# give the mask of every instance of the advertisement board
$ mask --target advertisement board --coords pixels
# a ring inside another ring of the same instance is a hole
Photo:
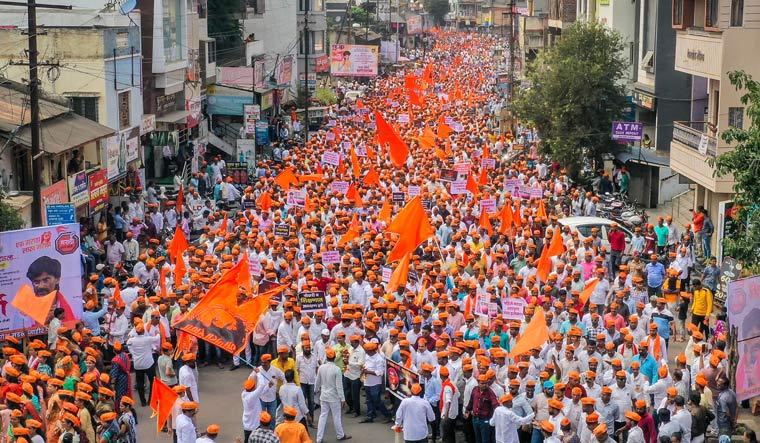
[[[283,58],[278,68],[278,75],[277,79],[278,81],[278,85],[285,85],[290,83],[292,79],[293,67],[293,56],[289,55]]]
[[[64,311],[63,325],[71,329],[82,316],[82,288],[80,254],[79,223],[55,226],[3,232],[0,233],[0,294],[5,302],[0,310],[0,334],[20,334],[24,328],[28,328],[30,336],[46,333],[46,325],[51,321],[53,310],[61,307]],[[44,320],[38,323],[32,317]]]
[[[406,18],[406,22],[407,34],[411,35],[416,34],[422,32],[423,24],[423,19],[421,15],[408,15]]]
[[[108,191],[108,170],[102,170],[91,174],[89,177],[89,190],[90,212],[93,213],[97,212],[105,208],[109,198]]]
[[[389,359],[386,359],[386,377],[385,375],[386,388],[389,393],[400,399],[409,398],[412,394],[411,389],[414,384],[419,383],[420,378],[419,374]]]
[[[643,124],[639,122],[629,122],[613,121],[612,130],[612,140],[627,142],[636,142],[641,140],[643,135]]]
[[[379,51],[377,46],[361,45],[331,44],[330,72],[332,76],[342,76],[373,77],[377,76],[378,68]]]
[[[41,190],[41,197],[42,213],[45,214],[45,205],[66,203],[69,201],[68,194],[68,188],[66,180],[61,180]],[[46,224],[46,219],[42,222]]]
[[[47,204],[45,207],[45,218],[47,226],[51,226],[67,224],[71,224],[76,222],[76,209],[72,203],[56,203],[54,204]]]
[[[88,177],[85,171],[80,171],[80,172],[70,175],[68,179],[68,184],[70,201],[77,207],[87,203],[89,199]]]

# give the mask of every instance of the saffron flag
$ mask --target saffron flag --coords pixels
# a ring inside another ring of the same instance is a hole
[[[427,287],[428,282],[427,279],[425,279],[415,299],[414,304],[419,307],[422,307]]]
[[[250,294],[252,290],[252,282],[248,258],[248,254],[241,254],[242,258],[240,260],[241,264],[240,271],[237,277],[237,282],[240,288],[244,289],[246,293]]]
[[[297,175],[297,178],[299,182],[311,181],[324,182],[325,180],[323,174],[320,172],[315,174],[301,175]]]
[[[388,227],[387,231],[399,234],[399,238],[394,247],[387,257],[387,262],[392,262],[401,258],[405,255],[412,252],[424,241],[435,235],[435,230],[430,223],[421,201],[420,196],[415,196],[396,216]]]
[[[180,224],[177,224],[173,238],[167,252],[168,252],[169,256],[173,262],[186,251],[189,246],[183,231],[182,230]]]
[[[153,416],[157,416],[157,431],[159,434],[170,415],[176,401],[179,397],[174,391],[157,377],[154,380],[151,391],[150,406],[154,414]]]
[[[513,223],[515,227],[520,228],[522,227],[522,217],[520,204],[522,200],[518,199],[514,207],[513,208]]]
[[[273,184],[277,185],[286,190],[288,189],[290,184],[298,185],[299,183],[298,179],[292,169],[293,168],[287,168],[275,177],[273,181]]]
[[[438,129],[438,133],[437,134],[439,138],[447,138],[453,131],[453,130],[450,126],[445,123],[445,117],[441,116],[439,120],[437,125]]]
[[[594,291],[596,286],[599,282],[599,278],[592,278],[586,285],[584,289],[580,292],[579,300],[582,305],[586,305],[587,302],[591,295]]]
[[[386,198],[378,216],[378,220],[386,223],[387,224],[391,222],[391,218],[392,212],[390,204],[390,199]]]
[[[256,202],[259,207],[263,211],[268,212],[271,207],[272,203],[272,201],[271,197],[267,191],[264,191],[259,197]]]
[[[221,277],[210,289],[197,305],[184,316],[174,327],[215,345],[224,350],[234,355],[245,349],[245,341],[249,334],[255,327],[262,312],[258,310],[260,304],[268,305],[269,296],[259,295],[253,299],[264,297],[267,300],[260,300],[255,304],[251,304],[252,300],[238,305],[237,298],[240,291],[240,281],[246,277],[240,273],[248,273],[250,277],[247,261],[241,260]]]
[[[363,185],[369,186],[378,185],[379,183],[379,176],[375,169],[372,167],[370,167],[367,173],[364,177],[362,181]]]
[[[507,200],[500,213],[499,218],[501,222],[498,233],[504,234],[512,227],[513,221],[513,215],[511,205],[511,201]]]
[[[473,197],[473,198],[477,198],[479,194],[479,189],[478,185],[474,179],[473,177],[474,173],[471,172],[468,176],[466,184],[466,189],[472,193]]]
[[[548,253],[550,257],[558,256],[565,252],[566,247],[565,247],[560,230],[556,229],[554,232],[551,243],[548,248],[549,252]]]
[[[493,230],[488,214],[485,209],[486,208],[481,207],[481,211],[479,221],[479,227],[488,231],[490,237],[493,235]]]
[[[354,179],[359,179],[361,175],[361,170],[357,155],[354,149],[351,149],[350,155],[351,157],[352,172]]]
[[[409,154],[409,149],[408,147],[396,130],[387,123],[379,111],[375,111],[375,116],[378,140],[382,143],[388,143],[390,148],[390,155],[392,163],[397,167],[402,167],[406,161]]]
[[[166,281],[166,277],[167,273],[171,270],[168,267],[164,266],[161,269],[160,273],[159,282],[159,286],[162,296],[162,297],[166,297],[167,293]]]
[[[177,213],[181,215],[182,213],[182,209],[184,202],[184,193],[183,186],[181,185],[178,191],[178,193],[176,201],[176,209]]]
[[[549,245],[544,245],[542,252],[538,261],[537,268],[537,276],[541,282],[546,282],[548,278],[549,273],[551,272],[552,264],[551,256],[549,254]]]
[[[433,149],[436,145],[436,135],[430,128],[426,126],[422,136],[418,137],[417,140],[422,148],[427,149]]]
[[[543,198],[538,200],[538,207],[536,213],[536,217],[548,218]]]
[[[398,265],[391,275],[390,279],[388,283],[387,288],[388,293],[394,293],[399,286],[403,286],[407,283],[409,267],[409,262],[411,258],[411,252],[407,252],[401,259]]]
[[[537,307],[535,313],[530,322],[523,333],[517,341],[514,347],[509,353],[509,357],[513,358],[527,352],[534,348],[543,346],[549,340],[549,332],[547,327],[543,310]]]
[[[115,285],[115,287],[113,295],[114,300],[117,302],[117,306],[123,304],[124,304],[123,300],[121,296],[121,292],[119,283],[117,282]]]
[[[46,295],[40,297],[36,295],[31,286],[24,284],[19,290],[11,302],[12,306],[36,322],[37,324],[45,326],[48,322],[48,318],[52,305],[56,298],[57,292],[55,290]]]
[[[186,274],[187,268],[184,260],[181,256],[174,262],[175,266],[173,271],[174,275],[174,288],[182,284],[182,280]]]

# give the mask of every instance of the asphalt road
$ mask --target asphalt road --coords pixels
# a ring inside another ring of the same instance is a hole
[[[236,371],[229,371],[228,366],[222,369],[212,365],[200,369],[199,386],[200,405],[197,417],[198,429],[204,431],[209,424],[217,424],[222,428],[217,443],[233,443],[236,437],[242,436],[242,406],[240,397],[243,383],[249,374],[248,370],[242,368]],[[365,417],[354,418],[351,414],[343,416],[343,425],[346,433],[359,443],[390,443],[395,436],[389,424],[382,424],[383,418],[371,424],[358,423]],[[156,435],[155,418],[151,418],[151,407],[140,408],[138,402],[139,442],[172,442],[171,438],[166,434]],[[328,418],[324,442],[335,443],[336,437],[331,418]],[[668,352],[672,360],[684,350],[685,343],[672,342]],[[311,438],[316,439],[316,429],[308,428]],[[741,419],[745,420],[751,418],[743,409]],[[366,405],[362,396],[362,412],[366,411]],[[315,413],[315,427],[319,413],[318,409]]]
[[[209,424],[217,424],[222,428],[217,443],[232,443],[237,436],[242,437],[242,406],[240,397],[243,383],[250,371],[242,368],[231,372],[227,367],[220,369],[213,365],[200,369],[199,393],[200,399],[197,420],[199,430],[205,430]],[[384,418],[369,425],[359,423],[364,417],[353,418],[353,414],[343,415],[343,430],[354,438],[350,441],[365,443],[389,443],[395,437],[390,424],[383,424]],[[137,410],[139,423],[139,442],[172,442],[171,438],[166,434],[156,435],[156,418],[151,418],[151,407],[140,407],[138,402]],[[336,443],[336,436],[332,421],[329,416],[324,439],[324,443]],[[310,438],[316,440],[316,429],[309,428]],[[318,409],[315,413],[315,427],[319,413]],[[366,411],[366,405],[362,403],[362,412]]]

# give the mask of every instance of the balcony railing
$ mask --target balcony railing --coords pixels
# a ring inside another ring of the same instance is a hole
[[[716,151],[717,141],[716,137],[710,134],[712,125],[708,122],[700,121],[679,121],[674,122],[673,133],[673,139],[697,151],[704,150],[706,145],[706,155],[711,156],[716,156]]]

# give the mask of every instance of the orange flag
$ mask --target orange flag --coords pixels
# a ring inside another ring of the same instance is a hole
[[[418,137],[417,139],[421,146],[425,149],[433,149],[436,145],[436,135],[430,128],[426,126],[422,136]]]
[[[513,222],[515,226],[519,228],[522,227],[522,220],[521,201],[522,200],[518,199],[516,204],[513,208]]]
[[[160,273],[159,282],[159,286],[161,291],[162,297],[166,297],[167,292],[166,281],[166,276],[170,269],[167,267],[162,267]]]
[[[446,139],[445,146],[445,154],[449,157],[453,157],[454,154],[452,149],[451,142],[449,139]]]
[[[487,169],[482,168],[484,169],[481,169],[478,184],[482,186],[484,186],[488,184],[488,174]]]
[[[428,281],[425,279],[422,286],[417,295],[414,301],[414,304],[419,307],[422,307],[425,293],[426,293],[427,285]]]
[[[375,169],[372,167],[370,167],[367,173],[364,177],[362,181],[363,185],[369,186],[378,185],[379,183],[379,176]]]
[[[316,169],[316,173],[320,175],[322,175],[324,174],[323,170],[321,166],[321,163],[317,163]]]
[[[257,200],[257,204],[262,210],[263,211],[267,212],[271,209],[272,201],[271,197],[267,191],[264,191],[259,197]]]
[[[392,274],[389,282],[386,289],[388,293],[393,293],[399,286],[403,286],[407,283],[409,267],[409,262],[411,258],[411,251],[405,254],[401,259],[398,265]]]
[[[441,161],[446,161],[447,159],[446,153],[442,150],[440,148],[436,148],[436,154]]]
[[[504,234],[512,227],[513,221],[513,215],[511,205],[511,201],[507,200],[504,205],[499,216],[501,222],[498,233]]]
[[[580,294],[579,301],[584,305],[586,304],[589,298],[594,291],[596,286],[599,282],[599,278],[592,278],[586,285],[582,292]]]
[[[354,149],[351,149],[350,151],[352,170],[353,175],[354,179],[359,179],[361,175],[361,170],[357,155]]]
[[[222,222],[220,226],[220,231],[224,234],[222,235],[226,235],[228,226],[228,212],[224,210],[224,214]]]
[[[406,92],[408,92],[409,100],[409,104],[421,107],[425,107],[425,102],[423,98],[412,89],[410,89]]]
[[[477,198],[479,194],[479,189],[477,184],[473,177],[474,173],[470,172],[467,179],[466,188],[469,191],[473,194],[473,198]]]
[[[536,213],[536,217],[539,217],[548,218],[543,198],[539,199],[538,206]]]
[[[554,232],[551,243],[548,248],[549,250],[548,254],[552,257],[560,255],[565,251],[566,247],[565,247],[561,233],[559,229],[556,229]]]
[[[186,274],[187,270],[184,259],[180,255],[175,263],[174,272],[173,270],[174,276],[174,288],[182,284],[182,280]]]
[[[439,138],[447,138],[453,131],[453,130],[450,126],[445,123],[445,117],[441,116],[438,122],[438,132],[437,134]]]
[[[113,295],[114,300],[117,302],[117,305],[124,304],[123,300],[121,296],[120,286],[117,281],[115,287]]]
[[[159,378],[155,378],[151,392],[150,406],[157,418],[157,433],[160,433],[160,431],[163,427],[171,413],[176,400],[179,398],[177,394],[163,382]]]
[[[178,256],[181,256],[189,246],[183,231],[182,230],[179,224],[176,227],[175,232],[168,250],[169,257],[171,258],[172,262],[176,261]]]
[[[486,159],[489,158],[490,158],[490,149],[488,143],[484,143],[483,148],[483,153],[482,158]]]
[[[57,291],[53,291],[46,295],[40,297],[36,295],[31,286],[24,284],[16,294],[11,303],[13,307],[39,324],[45,326],[49,312],[56,297]]]
[[[375,115],[377,135],[381,143],[388,143],[390,147],[390,155],[392,163],[397,167],[402,167],[405,163],[409,154],[409,149],[408,147],[396,130],[387,123],[380,112],[376,110]]]
[[[350,229],[344,234],[343,235],[338,243],[338,246],[342,246],[351,241],[359,237],[360,236],[360,232],[359,231],[352,228],[353,229]]]
[[[324,182],[325,180],[323,174],[319,172],[315,174],[301,175],[297,175],[297,178],[299,182],[311,181]]]
[[[552,266],[552,262],[551,257],[549,253],[549,247],[545,245],[543,249],[537,265],[537,271],[536,273],[541,282],[545,282],[548,280],[548,276],[551,271]]]
[[[387,224],[391,222],[391,218],[392,212],[390,204],[390,199],[386,199],[379,213],[378,218],[380,221],[387,223]]]
[[[252,289],[252,283],[248,257],[246,253],[241,254],[242,257],[239,262],[240,264],[240,272],[238,273],[237,280],[239,287],[243,288],[247,293],[251,293]]]
[[[272,184],[278,185],[282,188],[286,190],[288,189],[290,184],[298,185],[299,183],[298,179],[292,169],[293,168],[287,168],[275,177]]]
[[[336,173],[337,173],[338,176],[343,176],[345,173],[345,165],[343,161],[342,156],[339,160],[339,162]]]
[[[485,209],[481,207],[481,211],[479,220],[479,224],[480,228],[488,230],[489,236],[493,236],[493,230],[488,214]]]
[[[549,332],[547,327],[543,310],[537,307],[535,313],[530,322],[510,352],[508,357],[513,358],[527,352],[534,348],[543,346],[549,340]]]
[[[397,214],[387,229],[388,232],[396,233],[400,236],[392,251],[388,255],[387,262],[393,262],[412,252],[424,241],[435,235],[435,230],[430,223],[421,201],[420,196],[416,196]]]

